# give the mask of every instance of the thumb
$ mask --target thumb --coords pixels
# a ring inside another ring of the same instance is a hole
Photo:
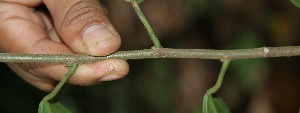
[[[98,56],[108,55],[116,51],[120,47],[121,41],[118,34],[114,28],[105,15],[104,11],[101,6],[98,0],[45,0],[43,1],[49,10],[53,18],[55,27],[60,37],[66,45],[76,53],[82,53],[91,55]]]

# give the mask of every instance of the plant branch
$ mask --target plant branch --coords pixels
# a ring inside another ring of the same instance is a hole
[[[42,101],[48,101],[55,97],[60,90],[71,76],[75,73],[78,66],[78,64],[72,64],[69,71],[62,79],[54,89],[51,93],[44,97]]]
[[[216,83],[213,87],[208,90],[207,91],[205,95],[210,95],[214,93],[219,89],[221,85],[226,71],[229,65],[230,61],[231,60],[225,60],[223,64],[220,72]]]
[[[181,49],[159,48],[141,50],[123,51],[119,51],[115,53],[108,56],[99,57],[80,54],[22,54],[4,53],[0,53],[0,62],[28,63],[53,63],[62,64],[85,63],[90,63],[102,60],[109,59],[126,59],[124,60],[133,59],[138,59],[161,58],[192,58],[205,59],[228,60],[258,58],[281,57],[300,56],[300,46],[287,46],[283,47],[267,47],[248,49],[226,50],[199,49]]]
[[[131,3],[136,13],[140,19],[142,23],[143,23],[149,34],[151,39],[154,44],[155,47],[158,48],[162,48],[162,47],[159,41],[150,25],[146,18],[139,7],[139,6],[136,0],[132,0]]]
[[[67,81],[75,72],[79,64],[70,64],[70,69],[68,73],[64,76],[63,77],[61,80],[54,89],[54,90],[43,98],[39,105],[38,113],[58,113],[56,112],[63,113],[71,113],[66,109],[65,109],[61,104],[54,100],[53,99],[58,93]]]

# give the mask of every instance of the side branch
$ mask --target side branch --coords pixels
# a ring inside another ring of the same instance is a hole
[[[161,58],[192,58],[205,59],[228,60],[258,58],[281,57],[300,56],[300,46],[288,46],[284,47],[267,47],[248,49],[226,50],[222,50],[200,49],[181,49],[159,48],[141,50],[123,51],[119,51],[115,53],[108,56],[99,57],[80,54],[22,54],[4,53],[0,53],[0,62],[28,63],[55,63],[60,64],[83,63],[90,63],[102,60],[109,59],[138,59]]]

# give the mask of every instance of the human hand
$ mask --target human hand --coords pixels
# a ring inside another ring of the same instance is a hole
[[[108,55],[116,51],[119,47],[121,43],[120,37],[107,18],[101,4],[96,0],[0,0],[0,41],[0,52],[30,54],[71,54],[78,53],[96,56],[101,56]],[[89,64],[81,64],[74,75],[67,82],[78,85],[93,85],[98,83],[101,81],[109,81],[121,78],[127,74],[129,69],[127,62],[119,59],[111,59]],[[10,68],[22,78],[26,81],[40,89],[46,91],[52,91],[58,81],[62,79],[63,75],[67,73],[68,69],[65,65],[55,64],[26,64],[20,63],[16,64],[12,63],[7,63]],[[34,8],[44,3],[51,15],[49,15],[43,11],[37,10]]]

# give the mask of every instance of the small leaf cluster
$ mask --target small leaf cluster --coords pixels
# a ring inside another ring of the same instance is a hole
[[[54,99],[51,100],[44,100],[40,102],[39,108],[38,112],[41,113],[72,113],[67,109],[59,102]]]

